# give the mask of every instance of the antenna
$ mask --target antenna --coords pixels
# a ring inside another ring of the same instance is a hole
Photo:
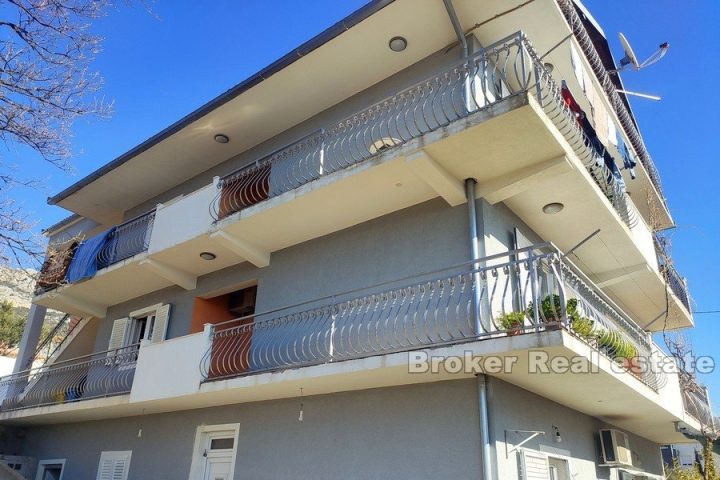
[[[630,67],[636,71],[656,63],[665,56],[670,46],[668,42],[664,42],[660,44],[658,50],[651,55],[644,61],[640,63],[629,42],[623,33],[619,33],[619,38],[624,50],[625,55],[620,61],[620,68],[611,71],[608,73],[617,73]]]
[[[657,101],[661,100],[661,97],[656,95],[630,91],[621,89],[617,89],[616,91],[623,94],[635,96],[651,100]]]

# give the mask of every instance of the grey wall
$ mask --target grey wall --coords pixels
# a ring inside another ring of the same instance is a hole
[[[476,480],[480,475],[477,387],[475,379],[471,379],[307,397],[303,399],[303,423],[298,422],[299,398],[119,419],[28,428],[23,432],[21,445],[12,450],[38,459],[67,458],[65,478],[76,480],[94,479],[100,454],[104,450],[132,450],[130,479],[188,479],[196,430],[199,425],[240,423],[240,431],[235,479],[257,479],[433,479],[444,478]],[[543,436],[526,444],[528,448],[572,457],[579,478],[609,479],[609,469],[595,466],[599,456],[597,430],[609,425],[491,377],[489,384],[491,435],[498,443],[496,464],[502,480],[518,478],[517,458],[514,453],[506,457],[503,445],[505,429],[550,431],[554,423],[560,428],[564,442],[558,444]],[[659,446],[640,437],[631,436],[631,445],[637,463],[650,472],[661,474]],[[136,436],[142,427],[142,439]]]
[[[442,200],[436,199],[350,228],[273,253],[269,267],[258,269],[246,262],[199,278],[196,291],[186,291],[179,287],[167,288],[110,308],[106,317],[99,326],[95,351],[107,350],[113,320],[127,316],[132,311],[158,303],[170,303],[172,308],[167,338],[186,335],[189,331],[194,298],[252,282],[258,282],[257,312],[261,312],[416,274],[448,267],[468,260],[466,206],[451,208]]]
[[[496,440],[498,462],[497,466],[502,480],[517,478],[517,454],[513,453],[506,457],[505,452],[505,430],[529,430],[544,431],[547,435],[537,437],[526,444],[526,448],[542,451],[546,453],[572,457],[574,470],[579,474],[578,478],[610,479],[610,468],[598,467],[594,465],[601,462],[601,453],[598,434],[599,429],[616,427],[575,411],[515,386],[492,378],[489,384],[489,394],[491,425],[491,434]],[[659,445],[641,437],[630,434],[630,444],[636,468],[660,475],[663,471]],[[527,436],[509,433],[507,438],[510,449]],[[552,438],[552,425],[557,425],[561,433],[562,443],[555,443]]]
[[[94,479],[101,450],[133,450],[129,479],[187,479],[196,429],[201,424],[241,423],[235,478],[240,479],[387,479],[476,479],[479,469],[476,395],[473,382],[456,381],[386,389],[371,390],[304,398],[304,422],[298,422],[299,403],[297,399],[239,405],[158,415],[27,429],[23,452],[41,459],[68,458],[64,478],[75,480]],[[136,438],[140,426],[143,430],[142,438]]]
[[[214,176],[223,176],[236,170],[241,167],[283,148],[321,128],[326,127],[374,104],[401,90],[410,86],[459,60],[461,52],[458,46],[448,52],[444,49],[389,77],[324,111],[250,149],[215,166],[179,185],[127,211],[124,216],[127,220],[153,209],[159,203],[165,202],[178,196],[188,194],[211,183]]]

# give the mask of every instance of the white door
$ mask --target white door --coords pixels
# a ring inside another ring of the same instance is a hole
[[[204,456],[205,461],[204,466],[203,480],[231,480],[232,470],[234,458],[234,448],[235,436],[234,432],[213,432],[207,434]]]

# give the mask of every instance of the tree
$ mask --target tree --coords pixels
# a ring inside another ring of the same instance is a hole
[[[24,317],[18,315],[12,303],[5,301],[0,301],[0,355],[6,355],[16,348],[20,342],[22,335],[25,323]]]
[[[0,140],[7,145],[18,145],[38,154],[40,158],[61,169],[69,169],[71,126],[79,117],[109,114],[109,106],[95,97],[103,81],[99,74],[90,70],[90,65],[100,46],[101,38],[89,31],[93,20],[105,14],[112,4],[110,0],[0,0],[0,89]],[[0,158],[0,262],[26,265],[28,260],[35,260],[35,265],[44,252],[31,230],[33,225],[7,194],[8,189],[18,185],[33,185],[33,181],[17,177],[11,166]]]

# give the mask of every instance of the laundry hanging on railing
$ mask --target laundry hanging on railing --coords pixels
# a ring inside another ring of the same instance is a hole
[[[595,128],[589,120],[586,114],[577,102],[567,86],[567,84],[563,79],[561,87],[561,92],[563,100],[569,108],[574,114],[578,123],[590,141],[596,156],[595,160],[599,165],[604,163],[607,168],[616,182],[624,188],[625,186],[623,177],[614,159],[607,149],[604,143],[601,141]],[[605,118],[607,121],[607,114],[605,113]],[[613,180],[608,177],[608,181]],[[606,130],[608,125],[605,125]]]
[[[99,254],[107,244],[113,233],[116,229],[116,226],[104,232],[84,241],[80,243],[74,255],[66,274],[65,278],[68,282],[73,283],[94,276],[99,268]]]

